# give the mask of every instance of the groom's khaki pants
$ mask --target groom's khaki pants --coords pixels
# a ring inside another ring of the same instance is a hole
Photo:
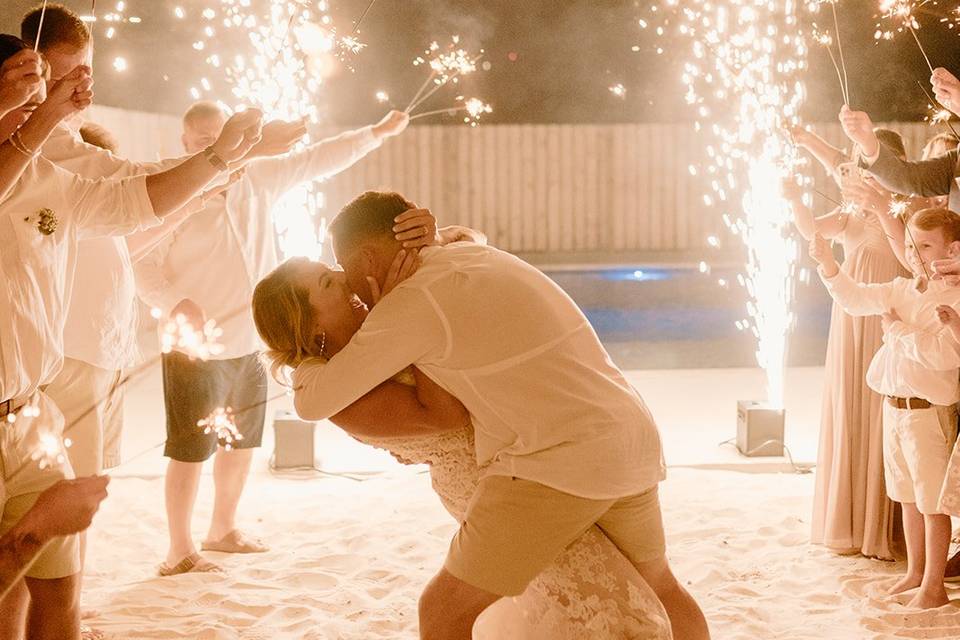
[[[607,536],[634,565],[659,559],[666,553],[657,486],[637,495],[617,499],[597,500],[571,495],[532,481],[506,476],[487,476],[481,480],[468,508],[460,528],[451,543],[445,565],[446,570],[459,579],[473,586],[501,596],[518,596],[534,578],[550,565],[564,549],[595,525]]]

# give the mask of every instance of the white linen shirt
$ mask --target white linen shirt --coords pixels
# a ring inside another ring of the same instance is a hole
[[[821,277],[832,297],[846,313],[855,316],[879,315],[894,309],[902,321],[893,322],[883,338],[883,343],[874,356],[867,373],[867,386],[882,395],[906,398],[918,397],[937,405],[948,406],[960,401],[960,347],[948,329],[940,323],[936,311],[937,305],[948,305],[960,311],[960,288],[941,280],[930,281],[922,293],[918,288],[916,279],[898,278],[889,283],[877,284],[858,283],[841,271],[834,278]]]
[[[136,356],[137,304],[134,274],[125,238],[113,236],[80,239],[75,270],[75,287],[66,316],[64,332],[64,354],[70,358],[80,360],[106,370],[118,370],[132,364]],[[109,151],[84,142],[79,134],[78,121],[59,124],[41,149],[42,156],[66,170],[87,179],[122,178],[162,171],[182,163],[189,156],[152,163],[133,162],[117,157]]]
[[[313,420],[334,415],[412,363],[465,404],[475,427],[476,456],[483,474],[517,476],[586,498],[607,499],[632,495],[651,488],[665,477],[659,432],[643,400],[610,359],[585,316],[565,292],[535,268],[509,254],[487,246],[459,243],[422,250],[422,267],[379,302],[345,348],[325,363],[312,358],[294,370],[295,406],[300,417]]]
[[[0,202],[0,275],[5,296],[0,307],[0,400],[20,398],[33,392],[40,385],[49,383],[59,371],[63,357],[63,333],[66,311],[70,303],[79,238],[128,233],[160,224],[149,198],[144,176],[115,181],[83,180],[42,158],[36,158],[28,166],[12,192]],[[51,208],[59,221],[52,235],[44,235],[36,228],[41,208]]]
[[[292,188],[304,182],[332,175],[349,167],[381,144],[368,127],[315,143],[299,151],[275,158],[258,159],[248,164],[243,177],[223,195],[210,199],[202,210],[193,214],[154,250],[134,265],[138,293],[146,303],[161,310],[164,318],[183,299],[192,299],[224,330],[220,342],[226,349],[212,359],[231,359],[257,352],[262,346],[253,321],[251,307],[253,288],[278,264],[271,211],[276,201]]]

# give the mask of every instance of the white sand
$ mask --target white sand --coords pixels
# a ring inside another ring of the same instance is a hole
[[[111,486],[111,495],[97,519],[91,549],[92,568],[86,581],[85,605],[100,612],[91,622],[117,638],[310,638],[339,639],[416,638],[415,602],[420,588],[441,562],[453,526],[430,491],[426,475],[402,470],[362,482],[329,478],[307,482],[264,476],[253,477],[243,510],[248,528],[264,537],[272,546],[270,553],[254,556],[211,555],[227,569],[227,575],[190,575],[160,579],[151,574],[164,553],[165,527],[162,515],[162,481],[120,477]],[[717,639],[893,638],[955,638],[960,636],[960,608],[953,606],[926,613],[908,611],[894,600],[868,596],[900,568],[892,564],[853,558],[839,558],[806,543],[813,476],[674,469],[662,489],[670,554],[675,570],[702,604]],[[209,492],[202,493],[196,521],[205,523],[211,506]]]
[[[155,578],[155,569],[167,550],[162,473],[165,462],[156,448],[119,468],[93,530],[83,605],[99,614],[89,622],[116,638],[395,640],[416,637],[416,600],[422,586],[440,565],[454,526],[430,490],[427,476],[398,466],[389,456],[359,445],[329,426],[320,426],[318,450],[325,469],[382,472],[363,483],[332,477],[304,479],[274,477],[264,470],[273,445],[269,428],[240,510],[242,527],[270,543],[270,553],[250,556],[209,555],[227,569],[227,574]],[[956,604],[934,612],[909,612],[898,602],[875,595],[903,566],[857,558],[840,558],[807,544],[813,475],[742,472],[770,468],[770,459],[747,460],[717,443],[735,434],[735,400],[762,397],[762,377],[748,370],[629,372],[630,379],[647,399],[661,427],[668,464],[706,465],[716,469],[671,468],[661,490],[670,557],[676,572],[702,604],[716,639],[775,639],[960,638],[960,591],[950,591]],[[799,459],[810,461],[815,453],[821,372],[802,368],[788,373],[787,441]],[[125,455],[140,454],[164,438],[160,380],[155,374],[130,390],[127,403]],[[195,540],[203,537],[212,502],[212,477],[204,475],[194,523]]]

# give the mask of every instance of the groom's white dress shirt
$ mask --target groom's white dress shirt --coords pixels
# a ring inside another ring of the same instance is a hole
[[[477,459],[483,473],[520,477],[586,498],[605,499],[629,496],[650,488],[665,477],[659,433],[648,408],[609,357],[583,313],[561,289],[538,270],[515,257],[491,247],[464,243],[424,249],[422,267],[376,305],[348,345],[326,363],[312,358],[294,371],[295,409],[305,419],[323,419],[335,414],[412,363],[465,404],[474,423]]]
[[[146,303],[161,310],[165,318],[175,305],[185,298],[193,300],[224,330],[220,343],[226,348],[213,359],[233,359],[254,353],[262,347],[253,322],[251,304],[254,286],[277,265],[272,210],[276,202],[293,187],[312,180],[331,176],[346,169],[380,146],[381,142],[372,132],[372,127],[365,127],[311,144],[304,149],[280,157],[259,159],[248,163],[243,177],[222,196],[211,198],[203,209],[193,214],[134,267],[138,292]]]
[[[84,180],[41,158],[31,162],[11,194],[0,202],[0,310],[0,400],[20,398],[35,391],[38,385],[49,383],[60,369],[63,357],[63,335],[66,312],[69,307],[80,238],[122,234],[161,224],[147,195],[145,176],[113,181]],[[48,236],[40,232],[38,224],[42,209],[49,209],[57,220],[56,230]]]

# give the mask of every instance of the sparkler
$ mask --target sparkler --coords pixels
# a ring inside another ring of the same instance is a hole
[[[443,113],[452,114],[458,112],[464,111],[468,114],[464,117],[464,122],[469,124],[474,127],[477,126],[479,120],[483,113],[492,113],[492,107],[477,98],[472,98],[464,100],[463,96],[459,96],[456,100],[464,102],[462,106],[443,109],[439,109],[421,113],[411,117],[410,121]]]
[[[618,83],[609,87],[608,90],[615,96],[619,98],[625,98],[626,93],[626,89],[622,83]]]
[[[842,83],[844,88],[845,104],[849,105],[849,87],[846,70],[839,25],[836,7],[837,0],[825,0],[830,4],[834,21],[836,37],[840,62],[843,73],[843,79]]]
[[[47,4],[47,0],[43,0],[39,22],[37,32],[35,38],[35,42],[33,51],[37,53],[40,41],[40,40]]]
[[[916,32],[920,25],[914,14],[916,10],[932,1],[930,0],[922,0],[918,2],[913,0],[880,0],[881,19],[890,19],[900,23],[895,32],[909,31],[913,37],[932,74],[934,69],[929,58],[920,41]],[[878,22],[875,39],[891,40],[894,35],[894,31],[890,29],[883,29]]]
[[[937,107],[937,102],[929,93],[923,83],[917,80],[917,83],[929,101],[928,105],[932,112],[928,117],[931,125],[939,124],[941,123],[946,125],[954,136],[960,138],[960,134],[958,134],[956,130],[950,122],[952,114],[949,110]]]
[[[235,415],[230,407],[218,407],[209,415],[205,418],[198,421],[197,426],[203,429],[204,434],[214,433],[227,451],[231,450],[235,442],[242,440],[244,436],[240,433],[235,421]]]
[[[891,217],[900,219],[903,224],[906,235],[915,248],[917,246],[905,217],[908,207],[908,201],[893,200],[890,204],[888,212]],[[925,278],[929,281],[930,275],[923,259],[917,250],[917,259],[921,266]]]
[[[192,359],[206,360],[223,352],[224,346],[218,342],[223,333],[222,329],[218,328],[214,319],[210,319],[199,329],[194,327],[183,314],[178,314],[164,325],[161,337],[161,353],[169,353],[174,349],[184,352]]]
[[[38,446],[31,455],[32,460],[38,462],[40,469],[43,469],[64,464],[66,457],[66,449],[73,445],[69,438],[63,438],[49,433],[40,435],[40,441]]]
[[[724,219],[731,233],[739,237],[747,251],[746,271],[737,278],[748,294],[747,312],[749,319],[741,325],[757,337],[756,360],[767,376],[767,402],[776,409],[783,406],[786,339],[794,320],[792,309],[799,246],[792,236],[789,208],[781,192],[782,177],[795,174],[800,161],[799,154],[781,132],[784,126],[797,124],[804,91],[798,77],[806,67],[807,43],[799,29],[797,3],[749,0],[719,0],[708,3],[682,3],[678,0],[667,0],[657,14],[663,22],[656,32],[688,41],[692,57],[683,67],[682,80],[686,87],[686,101],[697,113],[696,129],[701,132],[707,159],[700,173],[710,181],[712,193],[705,196],[705,203],[729,207]],[[715,247],[721,244],[718,238],[710,236],[708,243]],[[807,2],[807,9],[815,10],[816,2]]]
[[[476,69],[476,64],[484,55],[483,49],[477,56],[472,56],[464,49],[459,47],[460,37],[455,34],[448,45],[442,48],[436,41],[432,42],[423,54],[428,57],[419,56],[413,61],[414,66],[428,65],[431,71],[427,78],[418,90],[409,104],[404,111],[408,114],[447,84],[458,84],[461,76],[473,73]],[[428,89],[432,83],[433,87]]]
[[[845,70],[842,72],[837,60],[832,49],[833,39],[828,32],[820,31],[815,22],[813,25],[814,31],[813,37],[814,41],[824,47],[827,51],[837,74],[843,99],[845,105],[849,105],[849,101],[845,79]]]

